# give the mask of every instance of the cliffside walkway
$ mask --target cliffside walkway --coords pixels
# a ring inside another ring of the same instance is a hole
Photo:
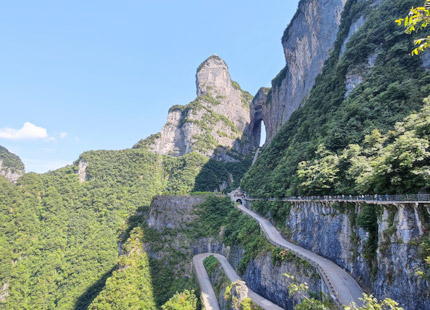
[[[193,263],[196,274],[198,278],[199,283],[201,290],[201,294],[204,306],[206,310],[219,310],[218,300],[214,291],[208,275],[203,263],[204,259],[212,255],[220,262],[227,276],[231,282],[235,282],[241,280],[239,276],[224,256],[218,254],[212,253],[206,253],[204,254],[199,254],[193,257]],[[264,309],[269,310],[283,310],[283,309],[249,289],[248,290],[248,297],[252,299],[255,303]]]
[[[268,241],[276,246],[287,249],[293,252],[298,256],[306,260],[315,267],[316,267],[329,290],[332,298],[339,308],[341,309],[342,305],[348,305],[353,301],[358,305],[362,306],[362,302],[358,299],[362,297],[363,291],[354,279],[344,270],[333,262],[312,252],[285,240],[272,224],[264,218],[240,204],[238,208],[243,212],[257,220],[261,228],[265,234]]]
[[[392,204],[430,204],[430,194],[408,194],[406,195],[355,195],[327,196],[303,196],[283,198],[257,198],[249,197],[245,196],[243,199],[246,201],[271,201],[294,202],[362,202],[370,204],[379,204],[383,205]]]

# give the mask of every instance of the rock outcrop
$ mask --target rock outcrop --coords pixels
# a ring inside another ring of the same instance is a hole
[[[192,274],[192,257],[197,254],[208,253],[217,253],[226,257],[231,265],[237,270],[245,251],[238,247],[228,247],[220,241],[220,237],[224,232],[222,228],[219,236],[207,237],[199,237],[192,234],[191,229],[198,219],[201,208],[199,204],[206,200],[206,196],[159,196],[154,199],[146,222],[151,232],[151,240],[144,246],[149,256],[168,265],[174,271],[176,276],[189,278]],[[293,306],[298,303],[300,297],[289,297],[289,280],[283,274],[288,273],[295,276],[297,283],[307,282],[310,292],[317,294],[328,291],[315,268],[302,259],[285,250],[282,250],[278,253],[267,251],[255,258],[250,260],[242,277],[251,290],[286,309],[293,310]],[[227,303],[219,299],[225,307]],[[181,257],[177,261],[176,257]]]
[[[25,170],[24,165],[20,158],[16,155],[10,152],[4,147],[0,146],[0,174],[6,177],[10,182],[14,183],[24,174]]]
[[[268,95],[267,102],[263,107],[263,119],[266,126],[267,141],[269,142],[291,115],[305,100],[313,86],[316,78],[321,72],[324,64],[333,49],[337,36],[341,19],[341,15],[347,0],[332,0],[328,1],[308,0],[302,0],[299,4],[298,11],[284,33],[282,40],[286,63],[285,67],[272,82],[272,88]]]
[[[360,214],[364,214],[364,205],[360,204],[312,203],[303,202],[290,204],[289,213],[286,219],[286,229],[289,233],[289,239],[297,244],[333,261],[353,275],[359,283],[378,298],[388,297],[398,301],[405,310],[421,309],[426,310],[430,309],[430,282],[419,277],[415,272],[424,266],[420,243],[428,234],[429,225],[427,220],[430,216],[430,205],[418,205],[412,204],[379,206],[373,205],[369,207],[377,209],[374,220],[377,227],[373,234],[357,224]],[[370,250],[374,242],[374,253]]]
[[[196,74],[197,98],[189,104],[184,106],[180,105],[174,106],[169,110],[167,121],[161,132],[139,142],[133,147],[138,148],[143,147],[160,154],[176,156],[180,156],[194,151],[219,160],[234,161],[242,155],[248,154],[255,150],[255,146],[249,138],[250,108],[252,96],[240,88],[239,84],[231,80],[227,64],[219,56],[213,55],[203,62],[199,67]]]

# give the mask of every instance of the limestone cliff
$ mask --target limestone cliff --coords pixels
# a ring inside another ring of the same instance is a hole
[[[283,207],[288,210],[284,228],[291,241],[320,255],[328,258],[335,262],[353,275],[363,288],[382,299],[388,297],[398,301],[403,308],[407,310],[421,309],[425,310],[430,309],[430,282],[420,277],[415,273],[424,266],[421,242],[428,237],[430,206],[426,205],[405,204],[380,206],[376,205],[305,202],[289,204]],[[373,222],[375,229],[371,231],[365,229],[361,223],[360,218],[366,218],[367,224]],[[367,213],[371,208],[375,210],[374,218]],[[271,217],[269,212],[266,216]]]
[[[240,88],[239,84],[231,80],[227,64],[219,56],[213,55],[203,62],[199,67],[196,75],[197,97],[191,104],[173,106],[169,111],[166,123],[161,132],[139,142],[133,147],[138,148],[144,147],[157,153],[167,155],[180,156],[194,151],[213,158],[229,161],[233,161],[238,157],[249,153],[255,149],[248,137],[248,128],[250,121],[249,107],[252,99],[251,95]]]
[[[283,35],[282,42],[286,63],[285,67],[272,82],[272,88],[268,94],[267,101],[255,101],[254,105],[258,106],[263,111],[261,115],[266,127],[267,140],[269,143],[281,127],[290,117],[293,112],[301,105],[314,85],[316,77],[320,74],[324,64],[333,49],[337,36],[341,19],[341,15],[347,0],[330,0],[326,1],[312,0],[302,0],[299,4],[298,10]]]
[[[192,275],[192,257],[197,254],[206,253],[217,253],[225,256],[233,267],[238,270],[246,251],[242,248],[237,246],[232,247],[226,245],[222,242],[223,236],[228,227],[222,227],[217,235],[210,237],[202,237],[200,233],[193,230],[201,219],[202,203],[208,198],[204,196],[159,196],[153,200],[149,214],[146,221],[148,228],[146,233],[149,237],[145,247],[150,257],[164,266],[168,266],[172,273],[170,277],[190,279]],[[279,251],[261,250],[260,254],[249,261],[243,270],[242,278],[250,289],[286,309],[293,310],[293,306],[298,303],[299,297],[289,297],[289,281],[283,274],[288,273],[294,275],[298,283],[307,282],[311,292],[315,294],[328,291],[316,270],[305,261],[287,251]],[[220,295],[221,304],[226,304],[222,299],[223,294]],[[215,287],[218,283],[213,283]]]
[[[10,152],[4,147],[0,146],[0,174],[6,177],[10,182],[15,183],[24,173],[24,165],[19,157],[14,154]]]

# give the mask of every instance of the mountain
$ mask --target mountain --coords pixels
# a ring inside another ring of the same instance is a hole
[[[422,58],[409,56],[414,40],[395,25],[394,19],[407,13],[411,5],[419,5],[423,1],[395,0],[301,0],[296,14],[281,38],[287,65],[272,82],[272,88],[261,88],[254,98],[231,80],[227,64],[215,54],[201,64],[196,73],[197,99],[186,105],[172,107],[161,132],[140,141],[130,150],[85,152],[70,166],[43,174],[26,173],[14,183],[0,176],[0,309],[200,309],[196,293],[199,289],[192,263],[193,255],[210,252],[224,255],[251,289],[285,309],[292,310],[303,300],[300,296],[291,296],[289,274],[309,286],[309,296],[323,298],[321,292],[331,292],[325,277],[313,263],[269,242],[257,222],[239,211],[228,198],[219,194],[240,187],[259,201],[246,201],[247,206],[272,222],[287,240],[333,262],[346,271],[363,289],[379,298],[394,298],[405,310],[430,309],[430,259],[430,207],[428,203],[384,200],[385,194],[424,194],[430,191],[430,63],[425,53]],[[223,309],[232,307],[233,291],[217,261],[212,261],[211,280]],[[1,147],[2,166],[13,172],[25,170],[16,156]],[[258,146],[263,122],[267,129],[267,140],[253,167],[250,160]],[[318,199],[313,195],[346,197],[366,194],[368,200]],[[276,199],[295,195],[303,198],[287,201]],[[325,298],[328,308],[336,308],[331,299]]]
[[[170,108],[167,121],[161,132],[138,142],[133,148],[144,148],[165,155],[180,156],[192,152],[196,152],[215,159],[227,161],[236,161],[255,150],[257,146],[251,138],[249,130],[250,116],[250,104],[253,98],[248,92],[242,90],[237,82],[231,80],[227,64],[218,56],[212,55],[201,64],[197,70],[196,76],[197,98],[192,102],[186,105],[177,105]]]
[[[10,152],[4,147],[0,146],[0,174],[6,177],[9,181],[14,183],[24,174],[25,168],[23,163],[20,158],[16,155]]]
[[[288,96],[283,99],[274,94],[285,94],[292,90],[288,87],[289,76],[280,79],[283,71],[273,82],[272,92],[268,92],[266,104],[262,106],[261,116],[270,120],[282,114],[273,104],[277,102],[286,107],[291,107],[288,120],[278,131],[274,130],[275,135],[256,163],[244,178],[242,186],[255,196],[283,196],[305,194],[353,194],[363,192],[354,176],[347,175],[347,171],[351,166],[352,157],[345,161],[340,161],[343,153],[347,157],[348,150],[358,145],[364,149],[373,147],[366,142],[374,130],[383,135],[395,130],[396,123],[404,121],[409,114],[421,110],[423,106],[423,99],[430,95],[428,64],[425,58],[411,57],[408,52],[412,46],[412,38],[403,32],[392,21],[392,16],[401,16],[411,5],[410,1],[400,1],[391,2],[374,0],[376,1],[349,1],[345,4],[336,40],[332,45],[327,47],[331,52],[308,95],[303,97],[300,107],[290,101],[295,96]],[[313,181],[306,179],[306,173],[313,168],[319,170],[325,160],[330,160],[330,155],[337,155],[333,158],[339,165],[330,165],[325,177],[317,178]],[[406,187],[401,183],[379,190],[391,193],[400,193],[406,190],[414,192],[424,191],[426,186],[417,181],[414,187]],[[327,38],[324,32],[318,34],[316,27],[313,42],[320,47]],[[287,29],[286,34],[304,20],[297,17],[302,13],[297,13],[296,18]],[[316,71],[308,69],[299,74],[309,77],[315,76]],[[307,8],[313,1],[301,1],[299,11]],[[373,188],[367,187],[364,193],[373,193],[379,185],[374,183]],[[386,174],[380,178],[396,178],[400,176]],[[332,6],[333,13],[338,12],[339,6]],[[260,102],[264,102],[264,94],[259,93]],[[301,34],[303,40],[307,41],[306,32]],[[314,11],[323,13],[316,4]],[[308,27],[313,26],[314,22],[308,22]],[[284,35],[284,39],[292,36]],[[331,176],[334,180],[328,181]]]

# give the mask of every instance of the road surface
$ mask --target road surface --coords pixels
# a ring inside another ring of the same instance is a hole
[[[362,302],[358,299],[362,297],[363,291],[354,279],[345,271],[340,267],[331,261],[301,247],[286,241],[276,229],[269,221],[252,211],[242,205],[238,205],[238,208],[242,211],[258,221],[268,240],[275,245],[292,251],[300,257],[305,259],[318,268],[333,298],[342,305],[348,305],[353,301],[358,305],[362,306]]]
[[[193,257],[193,262],[200,286],[201,289],[203,302],[206,310],[219,310],[218,301],[207,273],[203,263],[204,259],[212,255],[220,262],[223,268],[226,275],[232,283],[241,280],[239,276],[224,256],[218,254],[210,253],[206,253],[204,254],[200,254]],[[274,304],[270,301],[266,299],[252,291],[253,290],[248,289],[248,297],[252,299],[255,303],[261,307],[266,310],[283,310],[282,308]]]

